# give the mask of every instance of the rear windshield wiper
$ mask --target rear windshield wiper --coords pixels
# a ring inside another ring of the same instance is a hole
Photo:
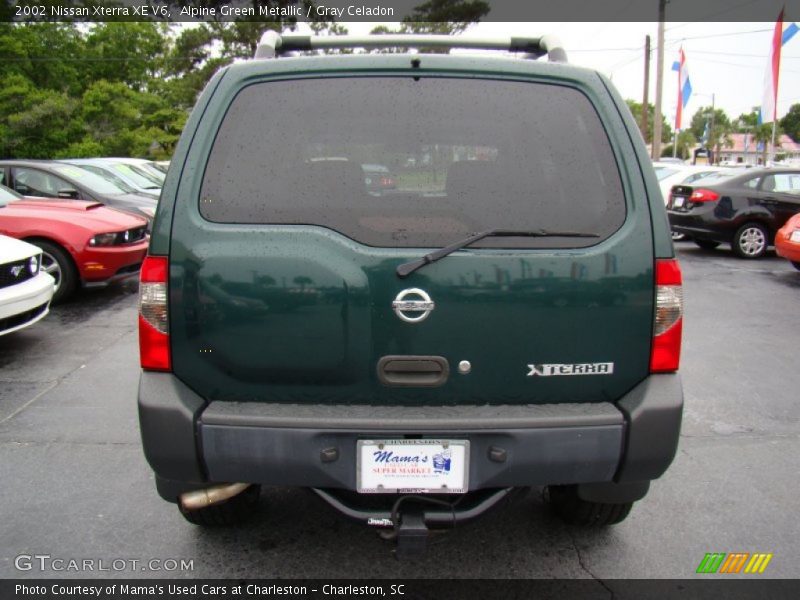
[[[435,262],[458,250],[462,249],[476,242],[488,237],[564,237],[587,238],[596,238],[600,235],[595,233],[571,232],[567,231],[559,232],[543,230],[527,231],[518,231],[499,229],[490,229],[472,235],[462,240],[428,254],[416,260],[399,265],[396,270],[398,277],[404,278],[425,265]]]

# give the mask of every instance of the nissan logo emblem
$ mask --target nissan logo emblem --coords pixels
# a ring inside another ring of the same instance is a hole
[[[425,320],[435,307],[435,305],[428,293],[421,289],[417,288],[409,288],[400,292],[392,303],[392,307],[399,318],[404,321],[410,323],[416,323]]]

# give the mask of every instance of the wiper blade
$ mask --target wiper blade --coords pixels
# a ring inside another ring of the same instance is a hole
[[[428,254],[419,259],[402,264],[396,268],[397,277],[404,278],[425,265],[435,262],[458,250],[462,249],[476,242],[488,237],[533,237],[537,238],[552,237],[597,238],[600,234],[592,233],[561,231],[562,232],[544,230],[518,231],[499,229],[490,229],[472,235],[464,239]]]

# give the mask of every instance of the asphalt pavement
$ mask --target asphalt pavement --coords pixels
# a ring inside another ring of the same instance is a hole
[[[708,252],[684,242],[678,245],[683,272],[686,310],[681,371],[686,395],[683,429],[676,461],[624,523],[608,529],[588,531],[563,525],[548,512],[540,489],[532,489],[476,521],[434,537],[423,560],[398,561],[376,531],[344,518],[306,489],[263,490],[258,516],[238,528],[205,530],[186,523],[175,506],[160,500],[141,450],[136,409],[138,370],[135,283],[81,293],[73,302],[55,308],[43,322],[0,340],[0,578],[82,577],[368,578],[690,578],[707,552],[773,552],[765,577],[800,577],[800,543],[797,522],[800,506],[800,373],[798,366],[800,275],[788,262],[773,256],[761,261],[743,261],[722,250]],[[94,571],[55,570],[53,564],[65,568],[70,560],[91,561]],[[173,561],[191,561],[191,569],[168,571]],[[50,559],[18,559],[37,555]]]

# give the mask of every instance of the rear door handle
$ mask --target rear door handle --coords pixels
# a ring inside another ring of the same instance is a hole
[[[446,358],[437,356],[394,355],[381,357],[377,366],[377,374],[380,381],[383,385],[397,387],[435,387],[443,385],[447,381],[449,374],[449,364]]]

